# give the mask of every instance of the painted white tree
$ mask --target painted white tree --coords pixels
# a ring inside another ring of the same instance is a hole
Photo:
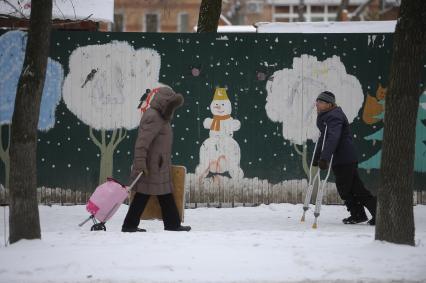
[[[316,126],[316,119],[317,115],[315,105],[315,101],[318,95],[321,91],[328,90],[335,94],[337,103],[344,111],[350,123],[357,117],[359,109],[362,107],[364,97],[361,85],[359,81],[355,76],[347,74],[345,67],[338,56],[334,56],[323,61],[318,61],[316,57],[304,54],[300,57],[294,58],[292,68],[276,71],[266,85],[267,95],[265,108],[268,116],[272,121],[282,123],[282,128],[283,138],[287,139],[294,143],[294,147],[297,153],[302,156],[303,167],[307,176],[309,172],[306,141],[311,140],[315,142],[319,136],[319,132]],[[301,151],[298,146],[303,146]]]
[[[11,134],[11,121],[14,110],[17,87],[23,65],[27,40],[27,33],[20,31],[11,31],[0,36],[0,159],[3,163],[5,167],[5,188],[9,187],[10,158],[9,153]],[[47,131],[55,126],[55,111],[61,97],[61,88],[64,74],[62,65],[49,57],[46,71],[46,75],[42,97],[38,125],[38,129],[42,131]],[[5,127],[5,131],[3,133],[3,127]],[[2,135],[7,132],[5,136]]]
[[[127,130],[133,129],[139,125],[141,113],[137,108],[140,98],[147,89],[163,86],[159,81],[159,75],[161,63],[161,57],[155,50],[143,48],[136,50],[126,42],[115,41],[109,44],[99,45],[91,45],[78,48],[71,54],[69,61],[69,73],[65,80],[63,88],[63,98],[68,108],[81,120],[89,126],[89,136],[99,148],[101,157],[99,183],[104,182],[113,172],[113,157],[115,150],[119,144],[127,135]],[[99,131],[98,136],[94,134],[94,129]]]

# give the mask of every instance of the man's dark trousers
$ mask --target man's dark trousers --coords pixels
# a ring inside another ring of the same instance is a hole
[[[337,165],[332,167],[335,176],[337,189],[340,196],[344,201],[348,209],[352,216],[365,216],[365,212],[363,206],[367,208],[372,215],[372,217],[375,217],[376,211],[376,198],[365,187],[359,176],[358,171],[358,163],[352,163],[350,164],[345,164]]]

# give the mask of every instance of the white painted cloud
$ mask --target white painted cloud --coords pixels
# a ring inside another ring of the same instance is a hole
[[[316,57],[307,55],[303,55],[293,59],[293,68],[276,71],[273,75],[272,81],[268,81],[266,86],[267,92],[267,102],[265,106],[268,117],[273,121],[282,123],[283,137],[299,145],[310,139],[316,141],[319,133],[316,127],[316,116],[315,101],[318,95],[321,91],[328,90],[332,92],[336,95],[336,102],[343,110],[347,116],[350,123],[353,121],[362,105],[364,97],[361,85],[357,78],[352,75],[347,74],[345,67],[338,56],[334,56],[323,61],[318,61]]]
[[[137,127],[140,120],[140,112],[137,108],[140,98],[147,88],[162,86],[159,82],[159,75],[161,63],[160,55],[155,50],[142,48],[135,51],[127,42],[114,42],[104,45],[91,45],[78,48],[71,54],[69,64],[70,71],[65,80],[63,88],[63,98],[68,108],[82,121],[93,128],[110,130],[123,127],[129,129]]]

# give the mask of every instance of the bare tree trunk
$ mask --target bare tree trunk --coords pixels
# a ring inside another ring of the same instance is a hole
[[[202,0],[200,7],[200,9],[197,29],[197,33],[210,32],[217,32],[220,16],[221,12],[222,0]]]
[[[12,122],[10,156],[10,214],[9,218],[10,228],[10,244],[23,239],[30,239],[41,238],[39,215],[38,210],[36,189],[37,183],[36,155],[37,139],[37,131],[42,93],[44,85],[50,42],[50,38],[52,11],[52,0],[39,0],[31,2],[31,9],[30,24],[23,68],[19,80]]]
[[[390,72],[389,86],[386,98],[384,133],[382,148],[381,173],[381,182],[378,192],[378,199],[377,222],[375,239],[402,244],[414,245],[415,231],[413,213],[413,196],[416,117],[419,105],[419,97],[422,92],[420,86],[423,62],[426,46],[426,1],[420,0],[402,0],[399,18],[394,37],[392,61]]]

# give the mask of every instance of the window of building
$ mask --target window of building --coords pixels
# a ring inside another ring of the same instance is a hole
[[[290,9],[289,6],[276,6],[275,9],[275,13],[289,13]]]
[[[158,14],[150,13],[152,14],[145,14],[144,29],[145,32],[159,32],[159,18]]]
[[[116,32],[123,32],[124,30],[124,18],[123,14],[114,14],[114,22],[111,26],[111,31]]]
[[[311,13],[323,13],[324,11],[324,6],[316,6],[312,5],[311,7],[310,5]]]
[[[189,32],[189,15],[186,13],[180,13],[178,16],[178,32]]]

